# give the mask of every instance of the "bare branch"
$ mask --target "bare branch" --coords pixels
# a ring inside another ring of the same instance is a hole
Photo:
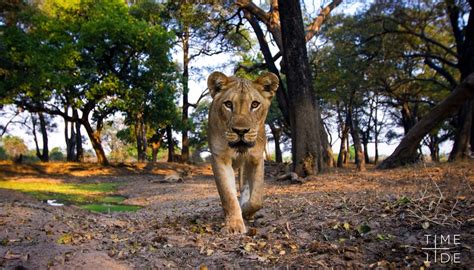
[[[329,15],[332,10],[342,3],[342,0],[335,0],[322,9],[318,15],[308,27],[306,30],[306,34],[305,39],[307,41],[311,40],[315,35],[317,33],[320,31],[322,25],[325,21]]]
[[[434,55],[430,53],[414,53],[410,54],[405,54],[404,57],[411,58],[415,58],[420,57],[430,59],[435,59],[445,64],[454,68],[458,68],[458,64],[452,62],[438,55]]]
[[[209,94],[209,90],[207,87],[201,94],[197,101],[194,103],[189,103],[188,105],[191,107],[196,108],[202,100],[205,97]]]
[[[427,58],[426,57],[424,63],[446,79],[450,84],[452,88],[456,87],[457,85],[457,83],[453,76],[448,72],[444,69],[438,66],[429,59]]]
[[[16,111],[14,115],[10,119],[3,127],[0,127],[3,129],[0,135],[0,137],[4,135],[6,132],[8,127],[12,122],[13,124],[13,120],[19,115],[20,111]]]
[[[258,20],[264,22],[262,23],[268,24],[270,21],[271,15],[260,8],[256,5],[250,0],[237,0],[236,3],[239,7],[246,10],[255,16]]]
[[[447,53],[456,57],[458,57],[458,54],[452,50],[452,49],[429,37],[422,33],[418,33],[413,30],[409,28],[401,22],[393,18],[386,18],[390,20],[391,20],[404,28],[406,30],[401,30],[387,29],[383,23],[384,30],[383,34],[387,33],[400,34],[409,34],[417,37],[444,50]]]

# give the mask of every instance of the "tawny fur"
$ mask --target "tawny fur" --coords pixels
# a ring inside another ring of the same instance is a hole
[[[278,87],[278,77],[272,73],[267,73],[252,81],[236,77],[228,77],[219,72],[213,72],[208,79],[208,85],[210,93],[213,98],[209,112],[209,127],[208,134],[209,144],[212,155],[212,166],[216,183],[225,213],[225,226],[223,230],[230,233],[244,233],[246,230],[243,218],[250,218],[262,207],[263,201],[264,165],[263,156],[266,139],[264,127],[265,121],[272,99]],[[241,196],[240,203],[237,197],[237,189],[235,183],[235,172],[240,170],[242,174]],[[236,131],[243,131],[239,135]]]

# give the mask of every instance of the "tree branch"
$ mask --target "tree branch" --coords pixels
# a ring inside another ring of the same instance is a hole
[[[457,83],[455,79],[453,78],[451,74],[444,69],[438,66],[429,59],[427,58],[426,57],[424,63],[434,70],[439,74],[445,78],[450,84],[452,88],[456,87]]]
[[[19,115],[20,111],[16,111],[14,115],[10,119],[3,127],[0,127],[3,129],[1,134],[0,135],[1,138],[6,132],[8,127],[12,122],[13,124],[13,120]]]
[[[428,58],[435,59],[445,64],[454,68],[458,68],[458,64],[452,62],[438,55],[434,55],[430,53],[413,53],[411,54],[405,54],[402,56],[409,58],[417,58],[419,57],[424,58]]]
[[[322,25],[325,21],[329,15],[332,10],[342,3],[342,0],[335,0],[322,9],[318,15],[308,27],[306,30],[306,34],[305,39],[307,42],[312,39],[315,35],[317,33],[320,31]]]
[[[431,38],[421,33],[418,33],[411,29],[410,29],[402,23],[398,21],[393,18],[388,18],[388,19],[393,21],[404,28],[406,30],[401,30],[387,29],[383,23],[383,25],[384,33],[381,34],[383,34],[387,33],[398,34],[409,34],[417,37],[440,48],[444,50],[447,53],[456,57],[459,55],[450,48]]]
[[[191,107],[196,108],[204,97],[206,97],[209,93],[208,89],[206,88],[201,94],[197,101],[194,103],[189,103],[188,105]]]
[[[252,14],[260,21],[261,21],[266,24],[269,24],[271,16],[268,12],[266,12],[253,3],[251,0],[237,0],[236,3],[241,9],[245,9],[246,10]]]

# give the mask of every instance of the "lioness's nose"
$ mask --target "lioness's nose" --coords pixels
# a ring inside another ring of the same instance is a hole
[[[242,136],[246,133],[249,132],[250,129],[244,129],[236,128],[232,128],[233,131],[240,136]]]

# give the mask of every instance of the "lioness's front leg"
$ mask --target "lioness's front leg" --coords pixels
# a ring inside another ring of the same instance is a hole
[[[241,202],[242,216],[246,219],[251,219],[258,210],[262,208],[263,204],[264,166],[264,162],[262,157],[258,157],[247,160],[244,164],[244,178],[246,182],[241,193]]]
[[[245,225],[243,220],[240,206],[237,197],[237,193],[235,183],[234,171],[232,167],[232,160],[218,157],[212,157],[212,166],[217,187],[225,214],[225,226],[222,231],[229,233],[245,233],[246,231]]]

